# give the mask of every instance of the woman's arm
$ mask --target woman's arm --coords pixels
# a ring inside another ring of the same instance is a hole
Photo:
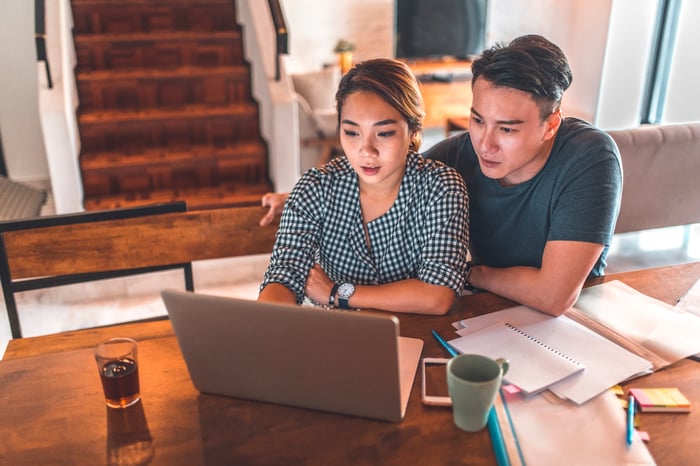
[[[429,284],[417,279],[407,279],[380,285],[355,285],[355,292],[348,301],[351,308],[374,309],[396,312],[424,314],[442,315],[448,312],[456,296],[455,292],[447,286]],[[331,291],[334,284],[317,263],[311,270],[306,285],[306,292],[309,297],[320,304],[328,304]],[[334,305],[338,306],[337,296]]]
[[[258,301],[269,302],[276,302],[281,303],[296,304],[296,297],[293,292],[283,285],[279,283],[268,283],[258,296]]]

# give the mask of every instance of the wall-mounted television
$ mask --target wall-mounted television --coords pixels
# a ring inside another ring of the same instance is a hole
[[[482,52],[484,48],[487,10],[487,0],[395,0],[395,54],[398,59],[412,60],[445,58],[470,59]]]

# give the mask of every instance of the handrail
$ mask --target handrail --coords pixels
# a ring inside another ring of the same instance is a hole
[[[280,55],[288,53],[288,30],[282,8],[279,0],[268,0],[271,14],[275,30],[276,42],[275,73],[275,80],[279,81],[281,76],[280,67]]]

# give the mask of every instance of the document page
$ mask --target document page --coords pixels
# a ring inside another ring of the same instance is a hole
[[[532,465],[653,465],[655,462],[644,443],[635,431],[631,447],[626,446],[626,423],[625,412],[613,393],[608,390],[584,405],[579,407],[565,401],[553,402],[546,397],[538,395],[527,399],[505,393],[506,404],[509,410],[525,463]]]
[[[584,289],[574,308],[656,354],[671,363],[700,352],[700,317],[684,311],[652,298],[619,281],[613,281]]]

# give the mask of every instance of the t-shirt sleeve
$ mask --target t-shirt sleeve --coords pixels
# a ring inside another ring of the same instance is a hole
[[[563,240],[593,242],[598,244],[609,245],[612,239],[615,222],[618,214],[622,189],[622,171],[619,157],[614,146],[610,149],[602,148],[581,159],[569,169],[568,179],[561,181],[559,188],[559,195],[553,207],[552,221],[548,240]]]

